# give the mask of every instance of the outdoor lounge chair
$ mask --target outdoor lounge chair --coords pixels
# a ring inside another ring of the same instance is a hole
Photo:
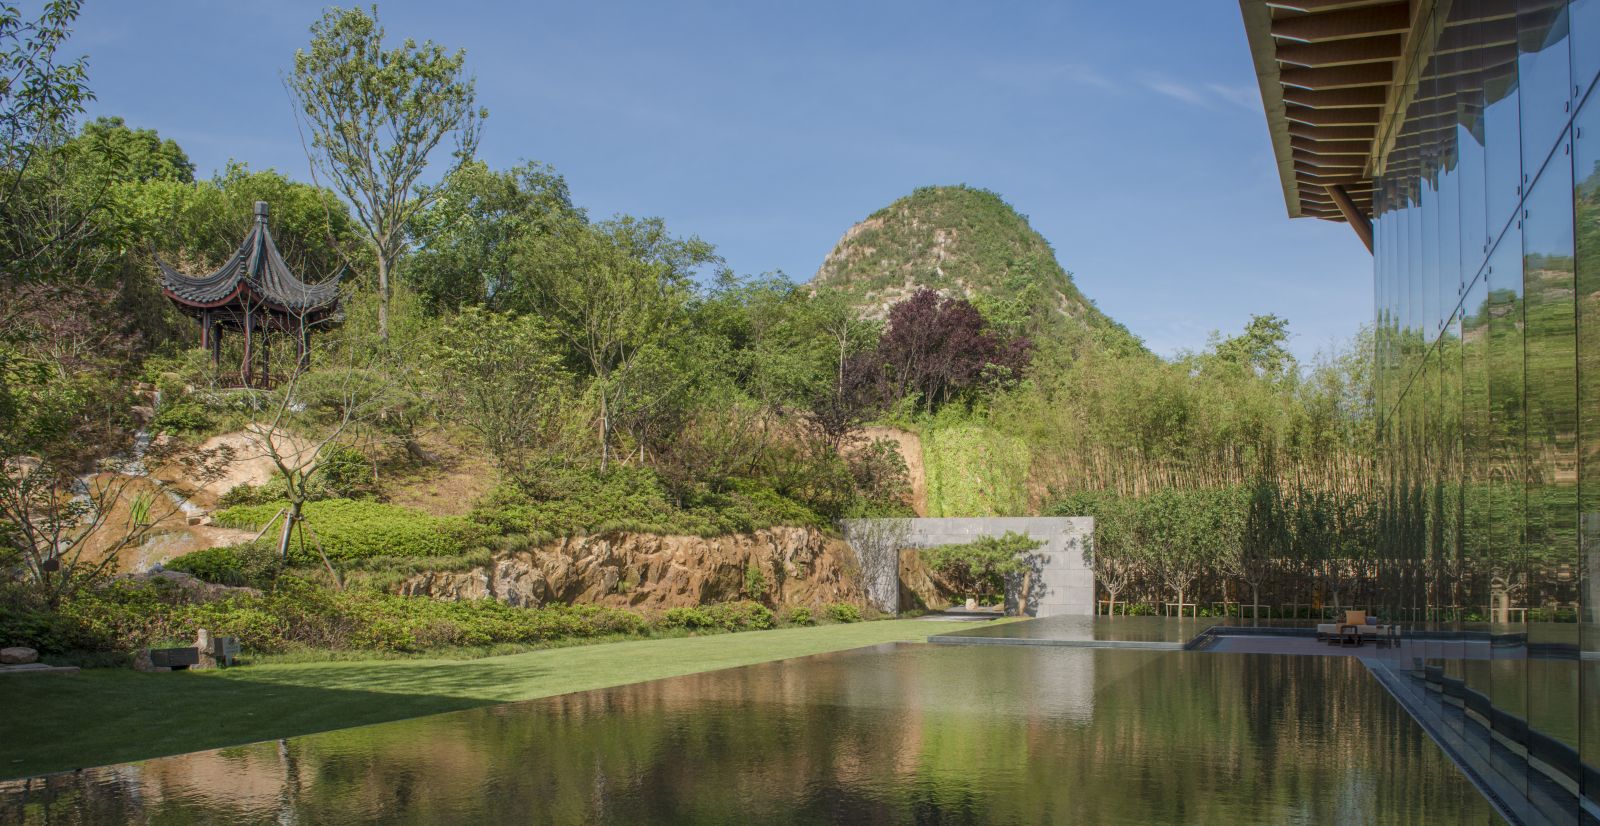
[[[1338,641],[1340,627],[1346,625],[1356,625],[1360,637],[1376,639],[1378,635],[1378,630],[1375,619],[1368,617],[1366,611],[1347,610],[1342,620],[1337,622],[1317,624],[1316,633],[1318,641],[1328,640],[1333,641]]]

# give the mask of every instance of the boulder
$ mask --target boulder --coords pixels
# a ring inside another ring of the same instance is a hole
[[[34,649],[20,646],[0,648],[0,664],[9,665],[31,664],[38,661],[38,652]]]
[[[210,602],[220,600],[235,594],[259,596],[261,592],[257,589],[246,587],[238,587],[209,583],[183,572],[162,569],[136,573],[119,574],[117,579],[142,586],[165,587],[184,592],[189,599],[199,602]]]
[[[135,656],[132,667],[136,671],[149,673],[162,672],[168,672],[173,671],[171,667],[154,665],[150,649],[146,648],[138,651]]]

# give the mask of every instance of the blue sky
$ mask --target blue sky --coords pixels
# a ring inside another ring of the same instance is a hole
[[[1236,3],[1231,0],[1164,0],[1135,4],[1058,0],[1034,3],[651,2],[601,3],[382,2],[379,11],[389,34],[466,48],[481,102],[491,110],[479,155],[498,168],[529,158],[549,163],[566,176],[576,200],[594,215],[660,215],[674,231],[710,240],[741,274],[780,270],[804,282],[848,226],[919,185],[964,183],[996,190],[1033,221],[1086,294],[1163,354],[1203,346],[1209,330],[1238,330],[1253,312],[1287,316],[1302,359],[1352,333],[1371,316],[1371,258],[1345,225],[1287,219]],[[114,114],[178,140],[205,176],[233,158],[307,179],[307,167],[282,79],[322,7],[317,2],[88,1],[72,46],[90,57],[91,115]]]

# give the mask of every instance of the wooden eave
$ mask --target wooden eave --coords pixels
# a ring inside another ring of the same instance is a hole
[[[1381,170],[1384,154],[1400,140],[1416,140],[1411,131],[1403,135],[1397,125],[1413,105],[1430,115],[1444,106],[1414,99],[1418,78],[1410,70],[1421,54],[1434,48],[1434,42],[1471,44],[1451,70],[1464,73],[1490,71],[1504,59],[1500,46],[1508,45],[1515,60],[1515,23],[1498,17],[1461,21],[1474,29],[1460,33],[1453,41],[1429,30],[1436,6],[1448,6],[1452,0],[1239,0],[1289,216],[1348,221],[1351,206],[1359,213],[1355,219],[1370,221],[1373,207],[1372,179]],[[1436,127],[1433,117],[1412,126],[1412,132]],[[1456,117],[1454,107],[1437,115],[1440,120]]]

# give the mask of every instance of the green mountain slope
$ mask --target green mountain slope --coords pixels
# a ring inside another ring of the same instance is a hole
[[[1078,290],[1069,274],[1060,266],[1049,243],[1010,205],[993,192],[963,185],[919,188],[848,229],[810,282],[813,289],[843,290],[867,317],[882,318],[888,307],[923,286],[970,299],[992,320],[1044,335],[1082,333],[1105,346],[1144,349],[1124,327],[1108,317]]]

